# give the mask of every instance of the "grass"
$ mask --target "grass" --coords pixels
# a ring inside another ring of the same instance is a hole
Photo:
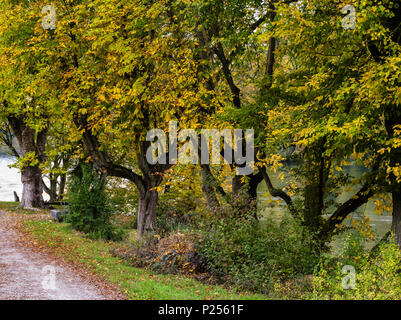
[[[201,299],[226,300],[241,300],[245,299],[254,300],[266,299],[267,297],[262,295],[243,292],[221,286],[203,284],[198,281],[188,277],[175,275],[161,275],[148,270],[134,267],[122,259],[112,256],[109,250],[118,244],[90,240],[75,231],[67,224],[59,224],[49,221],[37,220],[28,218],[21,221],[22,229],[40,245],[48,248],[59,258],[79,264],[93,273],[117,285],[121,291],[125,293],[129,299],[184,300],[190,299],[195,300]],[[0,208],[10,212],[29,213],[28,217],[33,217],[35,212],[15,208],[17,204],[1,202]]]
[[[37,213],[34,211],[22,209],[19,205],[19,203],[13,202],[0,202],[0,209],[1,209],[8,211],[12,211],[14,213],[26,213],[24,214]]]

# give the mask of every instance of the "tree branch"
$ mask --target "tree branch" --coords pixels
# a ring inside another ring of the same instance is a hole
[[[268,190],[272,197],[278,197],[282,199],[285,202],[289,209],[291,213],[294,217],[298,217],[298,214],[294,207],[292,199],[287,193],[280,189],[274,187],[268,174],[265,167],[258,167],[259,171],[260,171],[267,186]]]
[[[88,125],[86,118],[83,116],[74,115],[74,122],[76,126],[79,130],[83,130],[82,139],[83,137],[83,142],[87,151],[90,155],[95,165],[101,169],[106,171],[108,175],[112,176],[126,179],[130,181],[134,182],[138,189],[141,194],[145,194],[145,183],[142,177],[131,170],[127,168],[120,165],[114,164],[110,159],[106,151],[100,151],[100,144],[96,136],[93,135]]]
[[[342,223],[349,214],[353,212],[361,206],[369,201],[369,200],[375,193],[371,185],[366,183],[354,196],[340,206],[330,217],[327,221],[326,224],[321,233],[323,236],[329,234],[335,230],[337,225]]]

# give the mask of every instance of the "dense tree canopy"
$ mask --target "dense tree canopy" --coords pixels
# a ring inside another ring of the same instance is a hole
[[[222,205],[228,204],[233,212],[247,214],[257,197],[257,187],[263,180],[272,196],[282,199],[290,212],[314,233],[316,242],[326,242],[344,219],[374,196],[391,193],[393,205],[393,230],[401,242],[401,149],[400,81],[401,9],[397,1],[358,0],[351,3],[345,0],[223,0],[192,1],[178,0],[94,0],[54,1],[51,5],[45,1],[4,0],[0,5],[0,120],[11,128],[18,141],[21,154],[19,161],[25,189],[22,206],[42,206],[42,174],[52,171],[57,177],[65,173],[73,158],[92,162],[96,169],[134,184],[138,193],[138,237],[154,230],[158,200],[164,181],[196,182],[203,192],[205,203],[212,212],[218,212]],[[151,142],[146,139],[151,129],[171,130],[171,121],[178,121],[178,130],[190,128],[199,132],[203,128],[255,130],[254,173],[247,176],[238,175],[235,164],[203,164],[184,170],[174,162],[150,164],[145,154]],[[273,184],[267,169],[290,170],[295,182],[282,190]],[[358,186],[358,191],[345,203],[336,203],[335,198],[344,186]],[[342,169],[355,161],[367,170],[361,177],[351,178]],[[296,167],[285,168],[289,160],[296,163]],[[245,195],[242,203],[235,200]],[[5,142],[9,131],[4,130]]]

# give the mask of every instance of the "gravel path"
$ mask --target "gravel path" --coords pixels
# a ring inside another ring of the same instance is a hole
[[[70,266],[55,260],[49,255],[39,250],[34,250],[23,245],[18,240],[18,235],[13,226],[13,218],[8,214],[0,211],[0,300],[101,300],[118,299],[118,295],[112,295],[114,294],[106,291],[98,281],[94,281]]]

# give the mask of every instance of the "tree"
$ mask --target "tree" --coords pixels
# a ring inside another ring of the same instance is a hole
[[[259,86],[258,82],[261,75],[265,77],[265,73],[254,69],[257,63],[265,64],[260,58],[260,48],[255,48],[255,36],[262,26],[269,23],[269,19],[273,18],[272,3],[268,1],[196,1],[191,5],[193,23],[199,27],[196,35],[199,45],[196,49],[198,53],[196,57],[200,62],[201,73],[199,74],[209,91],[210,108],[203,111],[215,127],[225,127],[256,128],[257,134],[256,141],[261,133],[256,122],[254,112],[255,87]],[[229,203],[233,204],[241,189],[246,189],[247,196],[251,201],[255,201],[257,197],[257,187],[264,177],[269,178],[263,167],[247,177],[232,173],[231,195],[227,194],[221,186],[220,179],[213,174],[213,168],[209,165],[202,164],[203,190],[210,208],[215,209],[220,206],[216,193]],[[236,166],[231,164],[231,170],[235,172]],[[272,187],[272,192],[279,191]],[[257,59],[255,64],[251,59]],[[230,155],[233,159],[233,149]],[[246,211],[251,208],[241,208]],[[270,70],[267,66],[266,73]]]
[[[45,160],[45,150],[47,134],[47,127],[36,133],[34,129],[30,128],[22,117],[12,115],[7,118],[18,141],[20,149],[21,157],[20,161],[21,179],[23,187],[21,202],[21,206],[25,208],[42,208],[44,204],[43,197],[42,172],[41,164],[43,164]]]
[[[51,100],[52,95],[45,81],[47,70],[47,61],[46,46],[37,45],[46,32],[38,22],[41,14],[40,4],[27,1],[21,1],[17,3],[13,1],[3,1],[1,5],[0,24],[0,61],[1,66],[0,77],[0,117],[6,124],[5,130],[11,129],[19,144],[19,156],[18,165],[22,173],[23,192],[20,206],[27,208],[44,206],[43,197],[42,172],[45,160],[45,149],[49,126],[49,120],[56,114],[57,104]],[[11,147],[13,154],[17,156],[16,148]]]
[[[398,26],[399,6],[393,1],[376,2],[360,1],[354,4],[357,12],[356,29],[343,30],[341,8],[348,4],[344,1],[306,1],[292,5],[280,4],[275,36],[281,40],[277,58],[281,65],[276,74],[276,81],[272,88],[276,94],[268,106],[269,121],[266,130],[271,133],[268,140],[271,147],[296,145],[301,152],[301,169],[309,175],[313,172],[316,192],[309,190],[307,196],[315,194],[318,201],[310,206],[306,213],[319,209],[312,216],[318,217],[325,213],[330,213],[329,219],[318,221],[317,227],[319,238],[326,239],[348,215],[370,199],[373,195],[390,189],[393,194],[394,220],[397,225],[397,191],[396,174],[398,165],[396,161],[397,143],[396,131],[398,121],[396,116],[398,76],[399,46]],[[345,203],[330,211],[330,197],[336,194],[339,187],[349,183],[361,185],[359,191]],[[370,170],[362,176],[352,180],[341,171],[349,160],[355,160]],[[394,232],[398,235],[397,228],[393,225]]]
[[[198,123],[194,106],[203,93],[192,91],[195,68],[192,60],[188,56],[188,47],[192,45],[194,39],[188,38],[184,24],[178,25],[170,10],[176,3],[168,1],[159,1],[153,2],[133,1],[129,3],[114,0],[112,1],[83,1],[71,3],[59,3],[57,12],[59,24],[57,30],[47,36],[53,42],[51,47],[47,48],[52,63],[49,81],[58,92],[58,100],[63,102],[63,115],[74,122],[77,132],[72,138],[82,140],[86,153],[97,169],[105,172],[109,175],[129,180],[135,184],[139,192],[138,215],[138,237],[142,238],[145,233],[154,229],[159,186],[163,179],[163,173],[172,165],[150,165],[146,159],[146,152],[150,143],[146,139],[147,132],[153,128],[168,129],[167,120],[174,119],[179,120],[181,125],[191,125]]]

